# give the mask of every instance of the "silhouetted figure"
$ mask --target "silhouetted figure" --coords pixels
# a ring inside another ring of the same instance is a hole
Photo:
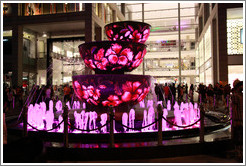
[[[209,84],[209,85],[207,89],[207,97],[208,104],[209,106],[207,107],[211,110],[213,108],[214,96],[214,92],[212,84]]]
[[[243,88],[243,81],[239,81],[238,79],[236,80],[235,80],[233,84],[232,95],[232,139],[234,143],[235,146],[236,158],[238,161],[243,162],[243,92],[242,94]]]
[[[193,105],[194,103],[194,85],[192,84],[190,85],[189,94],[190,101]]]
[[[155,85],[155,93],[157,97],[158,102],[159,101],[163,101],[164,100],[162,92],[160,85],[159,86],[156,82]]]

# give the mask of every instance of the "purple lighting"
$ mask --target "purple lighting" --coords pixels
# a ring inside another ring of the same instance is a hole
[[[127,71],[129,72],[138,67],[141,63],[146,53],[146,45],[139,43],[133,43],[117,41],[102,41],[98,42],[94,42],[81,44],[79,47],[79,51],[81,56],[85,62],[86,66],[95,71],[96,73],[101,74],[124,73],[122,72]]]
[[[73,76],[73,85],[75,93],[80,100],[95,106],[100,106],[107,107],[112,106],[117,107],[122,104],[125,103],[129,105],[133,105],[143,100],[147,95],[150,89],[150,82],[151,76],[131,75],[124,75],[124,72],[129,72],[135,69],[141,64],[146,53],[146,45],[142,44],[148,39],[151,25],[141,22],[125,21],[123,22],[117,22],[106,25],[105,28],[106,33],[110,41],[89,42],[79,45],[79,52],[86,66],[95,71],[96,75],[77,76]]]
[[[145,43],[145,42],[148,38],[150,33],[150,29],[151,27],[149,24],[141,22],[128,21],[125,21],[121,22],[116,22],[106,25],[105,28],[106,34],[109,40],[114,41],[125,41],[139,43]]]
[[[99,74],[97,75],[87,75],[73,76],[73,84],[74,90],[79,99],[93,105],[110,106],[110,105],[117,106],[123,103],[127,103],[133,105],[141,101],[145,98],[148,93],[150,89],[150,82],[151,76],[133,75],[109,75]]]

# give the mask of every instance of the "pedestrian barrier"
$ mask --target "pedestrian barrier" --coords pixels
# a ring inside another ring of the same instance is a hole
[[[79,131],[86,132],[94,131],[99,130],[109,124],[110,128],[109,132],[110,138],[109,142],[111,148],[114,148],[114,121],[121,126],[127,128],[125,129],[134,130],[141,130],[145,128],[149,127],[158,123],[157,127],[158,131],[158,145],[161,146],[162,144],[162,119],[172,126],[175,126],[179,128],[187,128],[193,126],[199,122],[200,122],[200,142],[204,142],[204,117],[206,117],[212,121],[216,123],[218,123],[218,121],[216,121],[205,113],[204,108],[202,103],[200,103],[199,106],[200,114],[200,118],[191,124],[185,125],[186,126],[180,125],[178,125],[174,123],[169,121],[168,119],[163,116],[163,109],[161,104],[158,104],[157,110],[158,112],[158,118],[153,122],[147,125],[140,127],[130,127],[119,122],[115,120],[114,110],[113,106],[109,106],[109,112],[108,112],[110,119],[103,125],[99,127],[91,129],[81,129],[75,126],[68,122],[68,107],[65,105],[63,108],[64,112],[63,113],[63,118],[61,122],[53,127],[53,128],[46,130],[41,130],[27,122],[27,110],[28,110],[27,106],[23,107],[22,115],[22,119],[18,119],[17,125],[23,121],[23,135],[27,137],[27,127],[29,126],[33,129],[37,131],[48,132],[56,129],[61,126],[62,123],[64,123],[64,147],[68,147],[68,127],[72,128]],[[220,123],[228,123],[231,119],[232,118],[226,119],[225,120],[224,118],[219,120]],[[228,96],[227,99],[227,109],[230,110],[230,96]]]

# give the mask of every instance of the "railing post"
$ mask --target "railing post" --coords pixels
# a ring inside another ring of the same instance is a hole
[[[68,108],[66,104],[63,108],[64,108],[63,114],[63,118],[64,122],[63,121],[64,125],[64,140],[63,138],[64,143],[64,147],[68,148]]]
[[[200,138],[199,142],[202,143],[204,142],[204,136],[205,132],[204,127],[204,112],[205,114],[204,110],[203,103],[200,102]]]
[[[230,97],[228,93],[226,99],[226,106],[227,114],[229,114],[230,113],[229,106]]]
[[[215,113],[216,101],[216,95],[214,93],[213,104],[213,110]]]
[[[163,114],[163,112],[161,104],[158,104],[157,110],[158,112],[158,146],[164,145],[162,143],[163,138],[162,137],[162,118],[161,118]]]
[[[233,120],[234,118],[233,111],[236,111],[232,109],[234,108],[233,105],[238,104],[236,103],[235,102],[235,98],[234,94],[232,94],[231,103],[232,105],[231,104],[232,107],[230,109],[230,115],[231,121],[230,119],[231,125],[231,139],[234,140],[234,126],[233,128],[235,121]]]
[[[114,110],[112,105],[110,105],[109,109],[110,123],[110,148],[114,148],[115,147],[114,142],[114,121],[113,123],[114,117]]]
[[[22,117],[23,119],[23,136],[26,137],[27,137],[27,118],[28,114],[27,116],[28,108],[27,106],[24,106],[24,109]]]
[[[228,110],[229,112],[228,113],[231,118],[232,116],[232,115],[231,102],[232,102],[229,94],[228,105]]]

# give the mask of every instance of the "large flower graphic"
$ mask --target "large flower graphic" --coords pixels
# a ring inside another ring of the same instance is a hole
[[[146,88],[144,88],[144,92],[138,97],[137,101],[139,102],[143,100],[147,95],[150,89],[150,87]]]
[[[94,58],[95,60],[94,62],[98,69],[105,70],[107,70],[106,67],[108,63],[108,62],[107,58],[104,57],[104,53],[105,51],[102,47],[101,50],[100,48],[96,54],[94,54]]]
[[[121,99],[123,102],[134,101],[137,99],[142,92],[142,89],[138,87],[142,86],[141,85],[141,83],[137,81],[135,82],[127,81],[126,84],[124,84],[123,83],[122,88],[124,92],[122,96],[121,95]]]
[[[149,30],[146,26],[145,28],[146,28],[143,33],[143,41],[146,41],[148,39],[150,32],[150,28]]]
[[[133,57],[133,53],[131,49],[130,48],[126,48],[123,50],[122,51],[120,55],[125,56],[127,57],[130,62],[132,61]]]
[[[98,50],[97,54],[94,54],[94,59],[98,61],[102,61],[101,60],[104,56],[104,51],[106,51],[102,48]]]
[[[90,60],[84,59],[85,65],[90,68],[95,69],[96,67],[91,59]]]
[[[80,85],[78,81],[74,81],[73,86],[76,94],[80,99],[84,99],[85,100],[89,103],[91,104],[98,105],[99,101],[98,101],[100,97],[101,96],[100,91],[99,89],[95,89],[92,85],[88,86],[88,87],[84,85]]]
[[[108,100],[102,101],[102,105],[105,106],[117,106],[123,102],[121,101],[120,101],[118,96],[114,95],[110,95],[108,98]]]
[[[130,39],[133,39],[134,42],[140,42],[142,38],[142,34],[138,32],[140,31],[136,30],[132,33],[132,35]]]

